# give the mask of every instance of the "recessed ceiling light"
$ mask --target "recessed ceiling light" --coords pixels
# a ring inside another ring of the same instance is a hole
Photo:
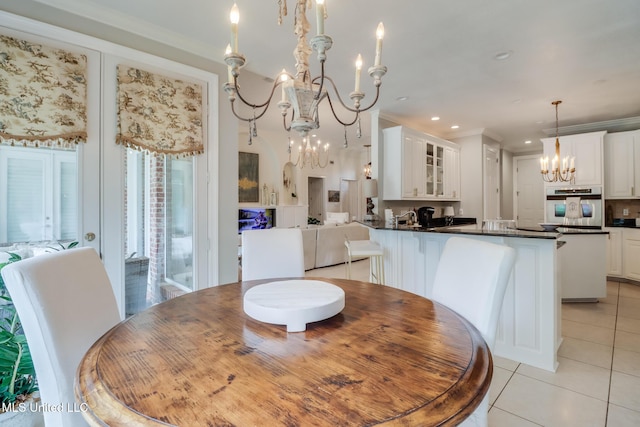
[[[531,140],[527,140],[523,143],[527,144],[531,144],[533,142]]]
[[[452,124],[451,129],[458,129],[459,127],[459,125],[453,125]]]
[[[405,101],[409,99],[409,97],[407,96],[401,96],[396,98],[396,101]]]
[[[505,51],[497,53],[494,57],[495,60],[505,60],[509,58],[513,53],[513,51],[509,50],[507,51]]]
[[[430,119],[433,121],[437,121],[440,120],[440,117],[436,116],[434,116]]]

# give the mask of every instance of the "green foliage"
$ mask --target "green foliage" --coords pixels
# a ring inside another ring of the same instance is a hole
[[[0,296],[0,297],[8,302],[0,307],[3,315],[0,319],[0,401],[4,404],[25,400],[27,396],[38,390],[33,363],[26,339],[22,333],[19,318],[9,296]],[[0,270],[8,264],[22,259],[19,255],[11,253],[8,262],[0,264]],[[0,284],[5,292],[4,281]]]
[[[320,224],[320,221],[317,219],[309,216],[308,219],[308,224],[316,225]]]
[[[58,251],[62,250],[71,249],[77,246],[80,243],[77,241],[70,242],[65,248],[64,244],[58,241],[57,243],[60,247],[61,248],[56,247],[48,246],[48,248],[54,250],[54,251]]]

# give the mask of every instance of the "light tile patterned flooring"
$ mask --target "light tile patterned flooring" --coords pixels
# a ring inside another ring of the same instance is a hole
[[[598,303],[571,303],[562,305],[562,333],[564,340],[559,352],[559,369],[554,373],[495,356],[494,375],[490,392],[491,407],[489,413],[489,427],[529,427],[534,426],[557,427],[640,427],[640,286],[610,280],[607,284],[608,295]],[[343,265],[307,271],[307,277],[345,277],[346,273]],[[352,278],[359,280],[368,280],[368,260],[353,263]]]

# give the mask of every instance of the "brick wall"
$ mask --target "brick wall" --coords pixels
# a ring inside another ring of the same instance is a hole
[[[149,258],[150,256],[149,271],[149,290],[151,303],[156,303],[162,301],[162,296],[160,290],[160,286],[164,281],[164,277],[165,267],[164,263],[165,243],[166,238],[165,233],[166,200],[165,187],[165,183],[168,179],[165,173],[165,161],[163,157],[159,156],[151,156],[150,167],[150,188],[149,186],[150,213]]]

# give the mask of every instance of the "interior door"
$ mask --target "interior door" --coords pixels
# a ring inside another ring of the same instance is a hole
[[[515,207],[514,218],[516,218],[518,227],[537,227],[539,223],[544,222],[544,184],[540,175],[539,160],[539,156],[522,156],[514,158],[515,194]]]

